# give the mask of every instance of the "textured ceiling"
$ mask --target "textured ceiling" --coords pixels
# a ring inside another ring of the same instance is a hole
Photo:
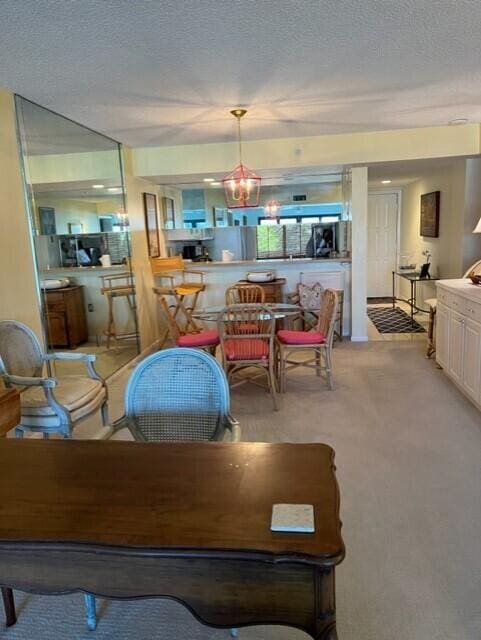
[[[277,0],[81,0],[69,3],[63,0],[0,0],[0,84],[129,145],[171,145],[232,140],[235,129],[228,109],[241,104],[250,108],[243,127],[244,137],[252,139],[412,127],[442,124],[457,117],[481,122],[481,2],[474,0]]]

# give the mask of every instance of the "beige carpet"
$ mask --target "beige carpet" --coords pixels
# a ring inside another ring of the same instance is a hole
[[[481,640],[481,415],[456,389],[434,363],[423,358],[424,342],[378,342],[365,344],[344,343],[334,348],[335,390],[329,393],[310,372],[292,374],[279,413],[273,413],[269,396],[258,388],[246,385],[233,391],[233,413],[241,422],[244,441],[326,442],[335,448],[342,501],[341,509],[347,554],[336,575],[339,640]],[[229,632],[202,627],[181,606],[169,601],[99,602],[99,628],[94,632],[86,631],[82,596],[44,597],[18,595],[20,617],[16,627],[0,633],[1,639],[43,640],[95,638],[103,640],[137,640],[193,638],[200,640],[229,638]],[[308,636],[291,628],[255,627],[239,631],[241,640],[300,640]],[[113,415],[120,414],[122,387],[121,379],[112,388]],[[79,430],[78,436],[86,436],[91,426]]]

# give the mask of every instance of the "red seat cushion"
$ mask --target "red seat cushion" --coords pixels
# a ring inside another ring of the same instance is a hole
[[[267,360],[269,356],[269,343],[261,339],[250,338],[246,339],[234,339],[227,339],[224,343],[224,350],[226,358],[230,361],[235,360]]]
[[[326,343],[326,336],[318,332],[287,330],[281,330],[277,332],[277,337],[282,344],[301,345],[314,345]]]
[[[197,334],[189,334],[179,337],[177,343],[178,347],[196,347],[211,346],[218,345],[220,342],[218,331],[214,330],[207,330],[201,332]]]

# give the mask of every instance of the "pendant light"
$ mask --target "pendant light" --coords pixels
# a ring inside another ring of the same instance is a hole
[[[235,109],[230,112],[237,120],[238,130],[239,164],[230,174],[222,179],[224,190],[226,203],[228,208],[235,208],[254,207],[258,206],[259,201],[261,178],[242,163],[242,152],[241,129],[240,122],[242,117],[246,115],[247,110],[243,109]]]

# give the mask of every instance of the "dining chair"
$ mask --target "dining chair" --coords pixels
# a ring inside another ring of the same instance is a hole
[[[260,375],[266,375],[269,390],[271,394],[274,410],[278,410],[276,389],[274,340],[275,334],[275,316],[267,307],[261,304],[244,304],[227,305],[220,313],[218,320],[218,329],[221,342],[223,365],[232,388],[247,382],[258,384],[257,379]],[[262,371],[255,376],[245,377],[233,381],[234,377],[241,371],[254,367]]]
[[[238,283],[227,288],[225,294],[225,299],[226,305],[229,305],[241,303],[265,303],[265,292],[262,286],[254,284],[242,283]]]
[[[21,417],[16,429],[16,437],[23,437],[24,432],[39,432],[47,439],[51,433],[60,433],[65,438],[71,438],[73,430],[78,423],[100,410],[102,418],[103,429],[96,434],[95,438],[107,438],[113,433],[109,426],[107,385],[104,380],[99,376],[94,367],[96,355],[76,352],[61,352],[45,353],[32,329],[21,323],[11,320],[2,320],[0,324],[0,373],[7,386],[16,386],[22,389],[21,396]],[[44,370],[46,363],[57,361],[77,361],[85,363],[88,375],[70,375],[59,378],[45,377]]]
[[[276,334],[276,353],[279,382],[281,392],[286,392],[286,371],[301,366],[314,369],[319,377],[323,368],[326,374],[328,389],[333,390],[332,361],[332,346],[338,306],[338,296],[336,291],[332,289],[324,289],[317,325],[314,331],[279,330]],[[314,357],[306,360],[295,360],[289,359],[294,352],[314,350]]]

